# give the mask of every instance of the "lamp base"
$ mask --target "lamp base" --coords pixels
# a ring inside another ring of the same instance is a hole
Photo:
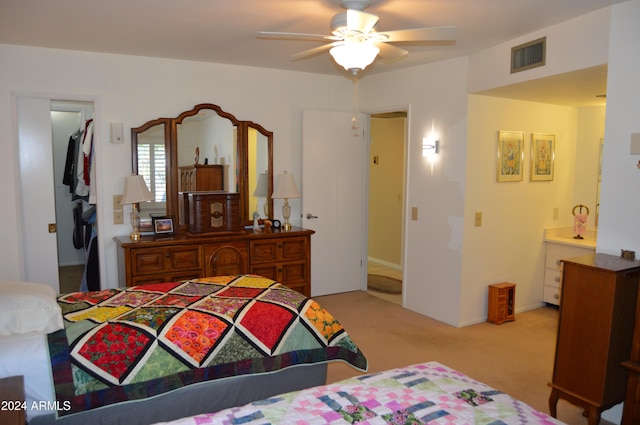
[[[292,227],[290,221],[289,223],[289,219],[291,212],[291,208],[289,204],[288,203],[288,199],[284,197],[284,203],[282,209],[282,210],[284,221],[282,225],[282,230],[285,231],[290,231]]]
[[[129,236],[131,241],[137,241],[141,240],[141,234],[139,231],[135,230],[136,231],[131,232]]]

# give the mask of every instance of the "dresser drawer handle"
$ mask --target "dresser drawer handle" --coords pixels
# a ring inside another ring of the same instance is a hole
[[[557,299],[555,300],[559,299],[559,294],[555,293],[553,297],[555,298],[553,299]]]
[[[561,278],[558,276],[557,276],[554,278],[555,282],[559,283],[561,282]]]
[[[170,258],[170,253],[166,252],[168,253],[165,254],[166,258]]]
[[[560,260],[556,260],[556,264],[557,266],[561,266],[563,262],[563,260],[559,259]]]

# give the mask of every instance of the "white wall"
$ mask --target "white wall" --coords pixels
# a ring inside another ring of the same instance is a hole
[[[640,69],[640,51],[637,47],[637,42],[640,38],[640,0],[635,0],[613,7],[609,53],[609,63],[607,93],[607,110],[603,156],[602,190],[597,251],[620,255],[620,249],[640,251],[640,226],[638,222],[640,215],[640,202],[638,196],[638,190],[640,179],[640,170],[636,167],[640,156],[629,154],[630,133],[640,132],[640,84],[638,84],[638,69]]]
[[[512,105],[467,97],[469,93],[607,63],[607,56],[610,9],[604,9],[491,48],[471,56],[363,78],[361,82],[361,105],[364,110],[393,110],[396,105],[409,105],[409,137],[405,251],[407,255],[405,266],[405,307],[455,326],[461,326],[486,320],[487,285],[505,280],[518,282],[516,309],[520,311],[540,305],[542,288],[542,231],[544,227],[571,225],[570,209],[582,195],[561,187],[573,188],[576,176],[582,176],[575,163],[575,149],[581,113],[575,109],[552,107],[550,115],[546,107],[525,102],[519,106],[520,112],[534,116],[520,116],[509,111]],[[495,179],[497,131],[502,129],[535,132],[557,133],[563,143],[559,148],[564,158],[557,163],[556,180],[552,183],[496,184]],[[518,74],[509,74],[510,47],[546,35],[548,46],[547,66]],[[440,162],[431,167],[420,156],[420,140],[431,131],[432,125],[439,135],[441,146]],[[497,106],[504,116],[482,115],[484,122],[466,122],[487,106]],[[516,212],[506,215],[504,204],[512,199],[518,198]],[[484,212],[484,227],[475,228],[473,218],[475,211]],[[407,215],[413,205],[419,208],[419,221],[409,221]],[[559,207],[559,221],[553,221],[553,206]],[[532,199],[539,203],[532,209],[523,208]],[[553,187],[550,200],[543,188]],[[527,225],[518,222],[518,217],[530,219]],[[518,238],[513,228],[522,229],[523,236]],[[525,196],[518,195],[526,186]],[[508,219],[507,226],[499,220]]]
[[[492,283],[511,282],[516,284],[516,311],[537,308],[541,305],[544,262],[543,228],[571,226],[575,186],[578,112],[575,108],[475,95],[471,95],[469,101],[469,137],[467,156],[467,190],[465,198],[465,224],[460,325],[468,324],[484,320],[487,315],[487,286]],[[521,131],[525,133],[523,175],[522,182],[496,182],[498,130]],[[530,177],[530,154],[531,136],[533,132],[556,134],[554,181],[531,182]],[[482,227],[474,227],[474,212],[483,213]],[[590,191],[595,195],[597,186],[594,180]],[[553,208],[558,208],[558,220],[554,219]],[[592,172],[597,175],[597,166]]]
[[[467,125],[467,93],[466,89],[467,67],[467,58],[460,58],[363,78],[360,87],[362,110],[389,111],[408,109],[407,189],[405,208],[406,231],[404,236],[406,257],[404,268],[404,305],[410,309],[456,326],[459,321],[464,204]],[[441,143],[439,160],[432,168],[422,157],[421,140],[434,129]],[[407,215],[413,207],[417,207],[419,220],[411,221]]]
[[[217,104],[241,120],[251,120],[274,132],[274,173],[285,169],[301,177],[301,113],[303,109],[349,110],[351,106],[351,80],[341,76],[328,76],[194,62],[24,47],[0,44],[0,177],[4,183],[0,186],[0,198],[7,201],[0,204],[1,235],[0,268],[3,279],[21,279],[24,275],[19,259],[20,219],[17,215],[18,160],[14,102],[14,95],[33,94],[75,100],[95,100],[96,146],[99,200],[98,213],[101,233],[99,239],[106,263],[104,281],[109,288],[117,286],[115,235],[129,234],[129,224],[113,225],[112,196],[123,191],[123,177],[131,173],[131,153],[129,128],[139,126],[149,120],[161,117],[173,117],[199,103],[208,102]],[[125,144],[109,144],[109,126],[111,122],[125,123]],[[300,200],[292,200],[293,219],[300,217]]]

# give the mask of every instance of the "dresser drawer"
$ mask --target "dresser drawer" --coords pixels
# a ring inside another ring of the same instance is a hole
[[[250,241],[250,256],[252,264],[266,263],[281,261],[305,260],[308,258],[309,242],[309,238],[305,237],[293,237],[289,238],[279,238]]]
[[[201,245],[177,245],[177,246],[158,248],[149,248],[137,250],[131,250],[131,258],[132,276],[147,274],[159,274],[173,271],[188,270],[202,268],[202,249]]]
[[[558,270],[562,270],[562,260],[568,258],[580,256],[593,253],[595,249],[589,248],[585,248],[553,243],[547,243],[546,247],[545,262],[545,267]]]

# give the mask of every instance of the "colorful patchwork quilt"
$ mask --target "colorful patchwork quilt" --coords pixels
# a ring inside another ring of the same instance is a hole
[[[336,383],[281,395],[239,407],[163,423],[172,425],[291,424],[301,425],[314,424],[433,424],[452,425],[475,424],[481,425],[562,424],[555,419],[507,395],[437,362],[430,362],[368,375],[360,376]]]
[[[255,275],[223,276],[92,292],[80,292],[62,295],[57,299],[64,315],[65,329],[48,335],[56,400],[70,407],[57,412],[61,416],[120,402],[153,396],[193,383],[241,375],[274,371],[295,365],[342,360],[363,371],[368,367],[366,359],[337,320],[313,300],[274,281]]]

